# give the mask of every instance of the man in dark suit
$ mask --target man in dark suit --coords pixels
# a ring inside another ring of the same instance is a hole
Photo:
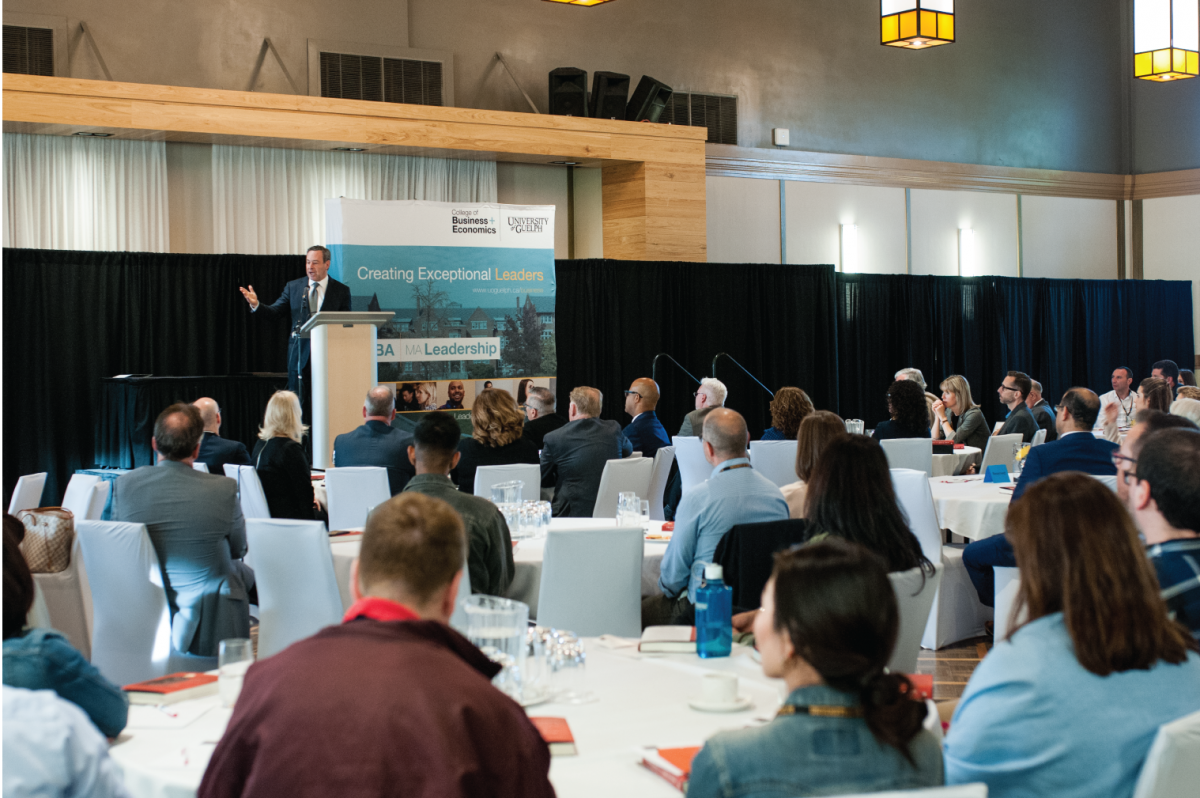
[[[1003,425],[996,435],[1021,434],[1025,443],[1031,442],[1039,427],[1025,402],[1032,388],[1032,382],[1028,375],[1018,371],[1008,371],[997,391],[1001,402],[1009,408],[1009,412]]]
[[[288,282],[278,299],[271,306],[260,303],[252,285],[239,289],[254,312],[263,311],[268,317],[290,317],[292,331],[288,349],[288,389],[300,396],[306,420],[311,412],[311,385],[310,344],[309,338],[296,337],[300,327],[313,315],[319,311],[351,311],[350,287],[329,277],[330,251],[322,246],[309,247],[306,256],[306,277]]]
[[[1100,410],[1100,402],[1096,394],[1087,388],[1075,387],[1066,392],[1059,407],[1056,422],[1059,440],[1032,448],[1027,455],[1022,472],[1014,491],[1012,501],[1017,501],[1029,486],[1044,477],[1063,471],[1079,471],[1094,475],[1116,475],[1116,468],[1112,457],[1118,445],[1094,436],[1091,431]],[[994,581],[993,566],[1016,567],[1012,546],[1004,534],[970,543],[963,551],[963,562],[982,602],[989,607],[994,604]]]
[[[1056,424],[1055,408],[1043,398],[1043,390],[1042,385],[1039,381],[1031,379],[1031,390],[1025,401],[1040,429],[1046,430],[1045,442],[1051,442],[1057,440],[1058,436]]]
[[[625,394],[625,411],[634,418],[624,431],[625,437],[629,440],[635,451],[640,451],[644,457],[653,458],[660,447],[670,445],[670,440],[663,426],[656,416],[655,409],[659,400],[659,390],[655,382],[648,378],[640,378],[635,380]]]
[[[571,392],[567,425],[545,436],[540,458],[543,487],[555,487],[552,505],[553,515],[557,517],[591,517],[606,461],[630,456],[633,448],[615,421],[598,419],[602,404],[602,392],[592,387],[578,387]]]
[[[528,390],[525,409],[527,419],[524,425],[523,436],[533,441],[539,450],[542,448],[545,435],[561,428],[568,423],[567,419],[556,413],[556,398],[553,392],[543,387],[533,387]]]
[[[192,402],[199,412],[204,425],[204,432],[197,461],[205,464],[210,474],[224,475],[224,464],[251,465],[250,454],[242,442],[222,439],[219,433],[222,420],[219,407],[214,399],[204,397]]]
[[[204,657],[217,657],[219,640],[250,637],[249,605],[254,587],[254,571],[239,560],[247,551],[246,529],[237,493],[237,482],[224,476],[202,473],[191,468],[199,452],[203,426],[199,411],[193,405],[175,404],[163,411],[155,421],[153,447],[158,454],[157,466],[144,466],[122,476],[113,483],[112,520],[145,524],[165,578],[164,586],[171,614],[171,641],[176,650]]]
[[[333,462],[335,467],[375,466],[387,468],[391,496],[399,494],[415,474],[415,470],[408,456],[408,448],[413,442],[412,435],[390,426],[396,414],[394,391],[388,385],[379,385],[368,391],[363,410],[365,423],[357,429],[337,436],[334,441]]]

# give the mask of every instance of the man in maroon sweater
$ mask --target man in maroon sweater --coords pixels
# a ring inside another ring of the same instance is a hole
[[[198,793],[199,798],[234,796],[430,796],[553,797],[554,791],[548,780],[549,750],[519,705],[489,683],[499,667],[448,625],[467,553],[462,519],[443,500],[406,492],[375,509],[367,520],[360,556],[350,573],[354,603],[339,626],[329,627],[250,667],[227,730],[214,751]]]

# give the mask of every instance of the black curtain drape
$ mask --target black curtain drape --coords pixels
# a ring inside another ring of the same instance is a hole
[[[627,424],[622,393],[636,377],[651,376],[651,361],[657,353],[667,352],[696,377],[712,376],[712,360],[717,353],[727,352],[773,391],[784,384],[804,387],[819,408],[837,407],[837,394],[833,267],[817,266],[580,260],[557,262],[556,334],[559,411],[565,413],[570,389],[581,384],[597,387],[605,394],[604,416]],[[717,364],[717,376],[729,387],[728,405],[744,414],[755,438],[769,425],[769,395],[724,358]],[[657,412],[669,435],[677,432],[685,414],[693,409],[694,382],[664,358],[659,360],[657,375],[662,398]]]

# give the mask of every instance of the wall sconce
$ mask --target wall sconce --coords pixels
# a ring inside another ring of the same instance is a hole
[[[977,276],[979,271],[976,232],[971,227],[962,227],[958,232],[959,276],[966,277]]]
[[[912,49],[922,49],[955,42],[955,30],[954,0],[881,0],[881,44]]]
[[[844,273],[856,273],[861,269],[858,236],[858,226],[854,224],[840,224],[840,271]]]
[[[1136,78],[1161,82],[1194,77],[1200,74],[1200,15],[1198,11],[1198,0],[1134,0],[1134,69]]]

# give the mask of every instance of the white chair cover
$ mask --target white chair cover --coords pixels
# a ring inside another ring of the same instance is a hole
[[[251,519],[246,522],[248,545],[255,553],[255,581],[258,593],[259,622],[258,658],[268,657],[330,625],[340,622],[343,612],[343,606],[333,568],[329,539],[325,524],[319,521],[284,519]]]
[[[993,618],[992,609],[982,604],[962,560],[963,544],[945,544],[942,551],[942,560],[944,571],[921,645],[927,649],[940,649],[959,641],[985,634],[985,623]]]
[[[1002,435],[994,435],[989,438],[978,473],[983,474],[990,465],[1005,465],[1010,472],[1016,472],[1015,454],[1013,447],[1022,443],[1023,437],[1020,433]]]
[[[922,471],[904,468],[891,468],[890,473],[897,500],[906,516],[911,530],[917,538],[926,557],[935,564],[941,561],[942,541],[942,532],[938,520],[927,475]]]
[[[522,499],[526,501],[538,501],[540,497],[541,471],[538,464],[510,464],[495,466],[481,466],[476,469],[474,488],[474,495],[491,500],[491,490],[494,485],[515,480],[523,481]]]
[[[797,440],[774,440],[770,441],[751,441],[750,446],[750,459],[754,469],[779,487],[796,482],[798,478],[795,471],[797,447]]]
[[[968,784],[910,790],[878,792],[867,794],[841,795],[836,798],[987,798],[988,794],[987,784],[982,783],[972,783]]]
[[[85,517],[81,519],[77,517],[75,521],[82,520],[101,520],[109,499],[112,484],[110,480],[102,479],[94,488],[94,490],[89,507]]]
[[[86,519],[92,500],[96,485],[102,480],[99,476],[76,473],[72,475],[63,498],[62,506],[71,511],[77,520],[82,520]]]
[[[1195,798],[1200,780],[1200,712],[1196,712],[1161,726],[1148,754],[1135,787],[1133,798]]]
[[[238,493],[244,519],[248,520],[254,518],[271,518],[269,508],[261,483],[253,466],[230,464],[225,464],[224,468],[226,477],[234,479],[238,482]]]
[[[15,516],[18,512],[39,507],[42,494],[47,476],[46,471],[35,474],[20,476],[11,496],[8,513]]]
[[[644,542],[641,527],[607,528],[609,529],[552,530],[547,535],[539,591],[537,620],[539,625],[572,631],[583,638],[609,634],[635,638],[640,636],[641,576]]]
[[[471,587],[468,563],[464,561],[461,578],[455,604],[455,609],[450,620],[450,626],[465,635],[467,631],[467,617],[463,602],[471,595]]]
[[[1035,447],[1044,444],[1047,434],[1046,429],[1039,429],[1034,435],[1031,441],[1031,447]]]
[[[325,482],[328,506],[329,529],[342,530],[363,527],[370,509],[389,500],[391,496],[386,467],[347,467],[326,469]]]
[[[193,462],[193,469],[199,471],[203,473],[209,473],[208,467],[206,463],[198,462]]]
[[[1019,568],[1011,567],[993,566],[994,578],[994,641],[998,642],[1008,637],[1010,627],[1009,620],[1011,610],[1016,598],[1020,585]]]
[[[1090,475],[1105,485],[1116,494],[1118,488],[1116,475]]]
[[[170,617],[160,564],[144,524],[84,521],[76,524],[84,564],[89,574],[94,606],[94,618],[91,661],[106,678],[118,685],[129,684],[180,670],[210,670],[217,667],[217,659],[182,655],[172,650]]]
[[[664,446],[657,451],[654,459],[649,488],[650,516],[652,520],[665,520],[663,500],[669,477],[675,458],[675,450],[673,446]]]
[[[691,436],[683,437],[675,435],[672,439],[679,468],[682,488],[682,493],[687,493],[690,489],[707,480],[713,469],[712,465],[705,459],[701,438]]]
[[[942,563],[936,562],[934,575],[924,575],[920,567],[901,572],[890,573],[889,577],[899,605],[900,626],[895,648],[887,666],[892,670],[903,673],[915,673],[922,636],[927,625],[934,599],[939,587],[944,569]]]
[[[880,441],[889,464],[889,468],[895,469],[900,468],[911,469],[924,472],[928,479],[932,472],[932,440],[919,438],[905,438],[884,440]]]
[[[654,463],[652,459],[642,457],[608,460],[603,471],[593,511],[593,518],[616,518],[619,493],[633,491],[641,500],[650,500],[650,486]]]
[[[82,557],[80,540],[77,534],[73,543],[68,567],[62,572],[33,574],[36,587],[45,609],[46,617],[41,623],[63,634],[73,646],[87,659],[91,659],[91,635],[93,620],[92,595]]]

